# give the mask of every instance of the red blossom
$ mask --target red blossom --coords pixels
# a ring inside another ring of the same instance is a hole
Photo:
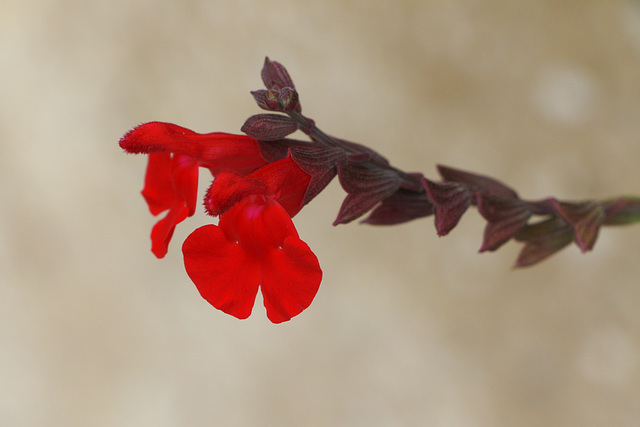
[[[215,307],[240,319],[247,318],[251,313],[257,292],[261,288],[268,317],[274,324],[289,320],[309,306],[318,290],[322,274],[317,258],[305,243],[299,238],[291,219],[300,209],[310,178],[291,158],[285,158],[265,166],[247,177],[242,177],[232,172],[225,172],[214,180],[205,197],[205,205],[209,213],[221,214],[219,224],[200,227],[187,238],[183,245],[184,262],[187,273],[205,299]]]
[[[198,181],[198,164],[191,158],[181,154],[161,153],[150,153],[145,179],[145,185],[142,192],[152,214],[157,215],[164,211],[169,210],[166,216],[153,227],[151,235],[152,245],[152,251],[159,259],[166,255],[168,246],[176,225],[195,213]]]

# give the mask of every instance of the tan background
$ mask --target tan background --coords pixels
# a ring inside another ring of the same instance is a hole
[[[484,222],[472,210],[446,239],[436,237],[432,218],[389,228],[351,225],[332,227],[343,193],[336,181],[295,220],[301,236],[317,254],[324,271],[324,281],[312,306],[291,323],[270,325],[259,302],[251,318],[241,322],[214,309],[202,300],[184,272],[179,247],[187,233],[208,221],[202,212],[179,227],[166,260],[155,260],[149,249],[148,233],[154,221],[139,195],[146,158],[123,155],[116,142],[133,125],[150,120],[170,121],[200,131],[238,131],[247,116],[259,112],[248,92],[260,88],[259,71],[265,54],[287,65],[301,94],[304,111],[328,133],[367,144],[385,154],[396,166],[435,177],[436,162],[496,176],[529,198],[550,196],[578,199],[640,193],[640,3],[633,1],[335,1],[259,0],[158,2],[139,0],[1,2],[0,43],[0,424],[8,426],[391,425],[470,426],[640,426],[640,228],[604,229],[593,254],[581,255],[575,245],[539,266],[524,270],[510,269],[520,247],[513,242],[494,254],[477,254]]]

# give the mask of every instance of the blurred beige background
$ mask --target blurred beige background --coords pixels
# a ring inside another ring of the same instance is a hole
[[[640,193],[640,4],[636,1],[409,1],[359,0],[329,1],[259,0],[158,2],[141,0],[84,1],[2,1],[0,33],[0,425],[7,426],[301,426],[356,425],[379,426],[640,426],[640,227],[604,229],[594,252],[583,256],[574,245],[539,266],[518,271],[511,268],[521,246],[511,243],[494,254],[478,254],[484,223],[473,209],[447,238],[437,238],[431,218],[385,229],[361,225],[331,226],[344,195],[337,181],[295,219],[299,233],[317,254],[324,271],[323,283],[311,308],[284,325],[271,325],[259,301],[251,318],[241,322],[212,308],[201,298],[183,270],[180,247],[185,236],[208,220],[202,212],[179,226],[166,259],[156,260],[150,252],[149,232],[154,221],[140,196],[146,158],[123,155],[116,142],[137,123],[153,120],[170,121],[201,132],[238,131],[245,118],[259,111],[248,92],[261,87],[259,73],[265,54],[287,66],[300,92],[304,111],[328,133],[370,145],[401,168],[435,176],[436,162],[492,175],[515,187],[523,197],[595,198]]]

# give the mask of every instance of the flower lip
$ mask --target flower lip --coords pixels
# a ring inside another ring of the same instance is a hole
[[[208,225],[195,230],[183,243],[184,262],[188,274],[204,298],[215,307],[238,318],[245,318],[250,315],[258,289],[262,288],[268,318],[275,323],[286,321],[297,315],[309,306],[318,290],[322,275],[317,259],[306,244],[300,240],[287,211],[273,199],[260,195],[252,195],[245,198],[221,215],[218,225]]]

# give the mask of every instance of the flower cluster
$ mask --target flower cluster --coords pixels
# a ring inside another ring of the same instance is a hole
[[[622,197],[599,201],[568,202],[550,198],[534,202],[521,199],[513,189],[492,178],[439,165],[440,181],[429,180],[420,173],[407,173],[394,167],[381,155],[365,146],[330,136],[321,131],[313,120],[303,115],[298,93],[287,71],[282,65],[266,58],[261,74],[266,89],[251,92],[259,107],[270,112],[251,116],[242,127],[243,135],[214,132],[201,134],[170,123],[152,122],[143,124],[128,132],[119,142],[126,152],[148,154],[148,164],[142,193],[153,216],[168,211],[151,231],[152,251],[158,258],[164,257],[176,225],[195,213],[199,168],[208,169],[214,178],[204,197],[205,213],[219,218],[218,223],[202,226],[189,235],[182,246],[186,271],[203,297],[216,308],[241,319],[250,316],[259,287],[262,292],[268,318],[275,323],[289,320],[309,306],[318,290],[322,274],[317,258],[297,234],[291,219],[336,177],[347,194],[333,224],[346,224],[369,213],[361,222],[373,225],[393,225],[434,214],[437,233],[442,236],[450,232],[470,206],[475,206],[487,222],[480,251],[494,251],[511,239],[525,243],[515,264],[520,267],[535,264],[574,242],[584,252],[592,250],[602,225],[622,225],[640,221],[640,197]],[[299,130],[306,134],[310,141],[293,140],[287,136]]]

